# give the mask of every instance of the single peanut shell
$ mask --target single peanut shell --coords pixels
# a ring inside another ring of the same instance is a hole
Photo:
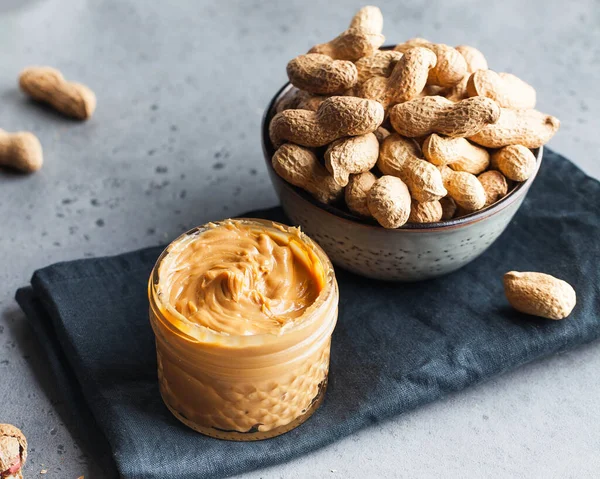
[[[430,44],[426,46],[436,54],[437,60],[435,67],[430,70],[427,81],[429,84],[438,85],[444,87],[451,87],[460,82],[467,73],[467,65],[465,59],[457,50],[450,46],[443,44]]]
[[[499,119],[494,123],[486,126],[476,133],[468,136],[470,140],[482,146],[490,148],[498,148],[509,145],[522,145],[528,148],[539,148],[550,140],[558,130],[560,126],[559,120],[552,116],[544,114],[536,110],[520,110],[501,108]]]
[[[324,158],[326,168],[332,175],[335,181],[341,186],[346,186],[348,183],[349,175],[362,173],[368,171],[376,165],[379,153],[379,142],[373,133],[366,133],[368,134],[352,137],[339,139],[330,144],[325,153]]]
[[[319,53],[327,55],[333,59],[355,61],[363,57],[371,55],[376,52],[385,41],[385,37],[379,33],[375,33],[364,30],[360,28],[351,27],[334,39],[329,42],[315,46],[307,53]]]
[[[287,66],[287,74],[290,81],[297,88],[316,94],[339,94],[352,87],[356,84],[358,77],[357,67],[351,61],[337,60],[333,60],[326,55],[313,53],[298,56],[290,61]]]
[[[443,209],[440,201],[435,200],[435,201],[421,203],[413,200],[411,206],[411,210],[408,221],[410,223],[431,223],[440,221],[442,219]]]
[[[21,430],[10,424],[0,424],[0,476],[8,478],[18,478],[22,477],[22,468],[25,464],[27,459],[27,441]],[[11,472],[8,474],[3,474],[7,471]]]
[[[413,198],[420,202],[427,202],[440,199],[447,194],[440,172],[435,166],[422,159],[419,146],[414,140],[403,137],[393,132],[381,143],[377,166],[384,175],[396,176],[406,183]]]
[[[506,178],[501,172],[494,170],[489,170],[479,175],[478,179],[484,188],[486,196],[486,201],[484,207],[486,207],[505,197],[508,191],[508,184]]]
[[[391,105],[404,102],[418,97],[423,90],[427,81],[428,72],[436,63],[435,53],[426,48],[416,47],[407,51],[396,64],[389,78],[379,77],[373,77],[357,87],[358,96],[378,101],[387,109]]]
[[[501,148],[492,154],[492,167],[496,168],[510,180],[521,182],[526,180],[532,175],[535,170],[537,161],[533,153],[527,148],[521,145],[512,145]]]
[[[367,203],[368,194],[371,188],[377,179],[377,178],[372,172],[365,172],[355,175],[351,175],[348,184],[345,189],[345,198],[346,204],[351,212],[357,215],[365,217],[370,217],[371,215]]]
[[[507,73],[497,73],[491,70],[479,70],[470,75],[467,84],[467,91],[469,96],[482,96],[487,97],[497,102],[500,107],[518,109],[531,109],[535,107],[536,101],[536,92],[534,88],[514,75]]]
[[[320,95],[315,95],[304,90],[300,90],[295,87],[291,87],[279,100],[275,106],[276,113],[290,109],[296,109],[316,111],[323,101],[328,98],[328,96]]]
[[[406,223],[410,214],[411,206],[411,199],[409,191],[406,185],[401,179],[391,176],[381,176],[372,186],[368,193],[367,200],[368,207],[371,214],[379,223],[382,227],[391,229],[398,228]]]
[[[500,109],[496,103],[488,98],[480,97],[469,98],[455,103],[440,96],[431,96],[416,99],[396,105],[390,109],[390,119],[393,127],[400,135],[408,137],[417,137],[437,133],[452,137],[471,137],[486,127],[497,122],[500,115]]]
[[[467,72],[472,73],[478,70],[488,70],[488,64],[486,59],[482,52],[475,48],[471,46],[465,45],[459,45],[454,48],[462,55],[465,60],[467,67]]]
[[[547,274],[536,272],[522,272],[510,271],[504,275],[504,289],[507,298],[512,307],[523,313],[549,319],[558,320],[565,318],[571,313],[576,304],[576,293],[572,286],[566,282]]]
[[[375,6],[364,6],[353,17],[350,24],[350,28],[354,28],[372,33],[381,34],[383,27],[383,16],[381,10]]]
[[[269,126],[269,130],[271,141],[276,147],[287,141],[309,147],[317,147],[326,145],[339,138],[346,136],[355,136],[373,132],[379,127],[384,118],[384,109],[377,101],[352,97],[333,96],[326,99],[315,112],[304,110],[286,110],[279,113],[274,116]]]
[[[358,79],[357,83],[360,85],[371,78],[376,76],[388,78],[391,74],[396,64],[402,57],[402,53],[390,50],[384,50],[382,51],[377,51],[372,55],[361,58],[355,63],[358,75]]]
[[[4,166],[12,168],[25,173],[30,173],[39,170],[43,164],[43,154],[42,147],[38,139],[33,133],[27,132],[8,133],[0,128],[0,167]]]
[[[398,51],[404,53],[410,49],[418,46],[422,47],[426,47],[432,43],[423,38],[416,37],[410,39],[403,43],[395,45],[394,51]]]
[[[444,185],[450,197],[452,197],[457,205],[471,212],[479,210],[484,207],[486,200],[486,194],[482,184],[479,181],[476,176],[466,172],[459,172],[451,170],[448,166],[442,166],[441,171]]]
[[[441,220],[446,221],[452,219],[455,215],[457,208],[455,201],[449,196],[445,196],[439,200],[440,204],[442,208],[442,215]]]
[[[455,171],[465,171],[476,175],[484,171],[488,168],[490,161],[490,155],[485,149],[471,143],[464,138],[450,138],[442,137],[434,133],[427,138],[423,144],[422,150],[426,159],[437,166],[450,165]]]
[[[35,100],[49,104],[58,111],[67,116],[82,120],[90,118],[96,109],[96,97],[93,91],[83,84],[66,81],[61,72],[54,68],[48,67],[29,67],[21,72],[19,79],[19,85],[22,91],[27,94]]]
[[[340,199],[343,193],[343,188],[335,182],[333,178],[321,164],[315,154],[309,149],[289,143],[281,146],[274,154],[272,160],[272,164],[274,169],[277,174],[289,183],[305,190],[315,197],[317,200],[323,203],[330,203]]]

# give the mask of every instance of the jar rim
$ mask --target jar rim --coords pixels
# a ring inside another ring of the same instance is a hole
[[[287,336],[299,333],[313,325],[318,318],[318,313],[329,300],[337,291],[334,269],[329,258],[319,245],[309,237],[298,227],[293,227],[274,221],[257,218],[248,218],[242,217],[210,222],[192,229],[182,234],[170,243],[159,256],[149,278],[148,291],[150,306],[157,318],[165,318],[165,311],[172,318],[176,319],[176,324],[172,321],[165,319],[169,326],[173,328],[181,338],[190,342],[194,342],[222,347],[263,347],[269,343],[280,342]],[[232,221],[264,228],[275,229],[297,237],[305,247],[315,255],[323,269],[323,286],[314,302],[308,306],[300,316],[301,320],[296,322],[288,328],[283,328],[278,334],[266,333],[251,335],[232,335],[216,331],[189,320],[164,299],[159,288],[160,279],[159,272],[161,263],[169,254],[172,246],[191,236],[198,236],[216,226],[224,225]]]

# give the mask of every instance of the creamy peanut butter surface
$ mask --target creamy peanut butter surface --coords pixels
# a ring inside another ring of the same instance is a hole
[[[314,303],[323,287],[322,270],[315,257],[311,257],[294,235],[283,231],[265,230],[233,220],[217,225],[208,225],[208,229],[198,236],[192,235],[169,249],[169,254],[159,270],[160,286],[169,304],[189,321],[219,334],[234,335],[279,334],[282,330],[295,324],[309,305]]]
[[[308,418],[322,400],[327,382],[331,336],[337,320],[338,292],[332,265],[324,252],[298,229],[263,220],[240,219],[208,224],[176,239],[159,258],[149,282],[150,320],[156,337],[158,373],[161,394],[166,405],[178,419],[199,432],[224,439],[253,440],[276,436],[294,427]]]

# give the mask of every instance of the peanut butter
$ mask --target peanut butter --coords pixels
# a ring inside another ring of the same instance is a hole
[[[295,237],[278,230],[271,231],[253,227],[237,221],[229,221],[219,225],[208,225],[208,230],[200,235],[188,237],[169,248],[169,255],[159,268],[160,290],[168,297],[168,303],[190,322],[207,328],[214,332],[229,335],[277,334],[300,321],[306,308],[315,302],[323,286],[322,269],[315,257],[310,257]]]
[[[327,378],[331,334],[337,319],[337,286],[330,262],[320,248],[297,229],[262,220],[226,220],[193,230],[174,241],[159,258],[149,283],[150,319],[156,335],[160,390],[166,405],[185,424],[205,434],[226,439],[251,440],[275,436],[295,427],[309,417],[322,399]]]

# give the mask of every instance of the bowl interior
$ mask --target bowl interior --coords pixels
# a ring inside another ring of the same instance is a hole
[[[511,189],[505,197],[487,207],[459,218],[427,224],[407,223],[396,230],[419,230],[450,227],[478,221],[508,206],[526,192],[536,176],[542,161],[543,153],[543,147],[532,150],[537,159],[536,168],[532,175],[525,181],[517,184]],[[290,83],[286,83],[274,96],[264,113],[261,126],[262,132],[262,145],[266,163],[271,175],[277,175],[273,170],[271,159],[275,151],[269,136],[269,124],[275,113],[275,106],[279,100],[283,96],[293,87]],[[302,189],[292,185],[281,179],[284,184],[305,200],[323,209],[336,216],[355,222],[367,225],[380,226],[373,218],[365,218],[355,215],[348,210],[343,203],[337,204],[325,204],[318,201],[308,193]],[[391,47],[383,47],[388,50]]]

